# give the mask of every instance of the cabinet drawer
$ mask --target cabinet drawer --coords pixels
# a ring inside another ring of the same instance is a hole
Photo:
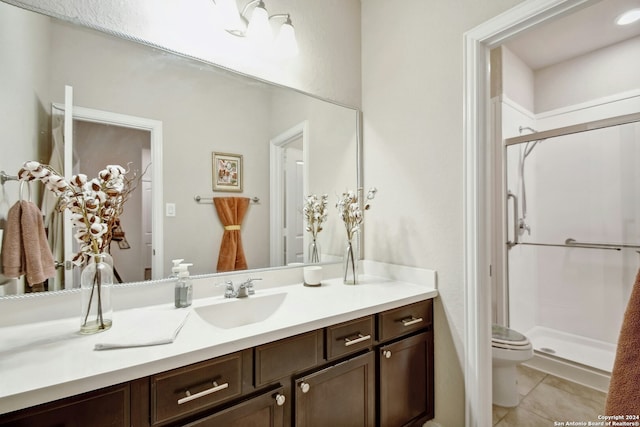
[[[379,327],[378,336],[380,341],[384,341],[390,339],[424,328],[432,324],[432,299],[427,300],[390,310],[379,314]]]
[[[326,331],[326,337],[327,359],[332,360],[342,356],[371,346],[373,342],[373,335],[374,331],[373,322],[373,315],[367,317],[358,319],[351,321],[328,327]]]
[[[273,382],[273,381],[316,366],[321,362],[323,349],[322,342],[322,335],[321,331],[312,331],[292,337],[255,347],[255,386],[258,387]]]
[[[241,353],[235,353],[230,355],[199,363],[160,374],[151,377],[152,399],[151,418],[154,425],[188,414],[193,413],[227,400],[241,395],[242,361]]]

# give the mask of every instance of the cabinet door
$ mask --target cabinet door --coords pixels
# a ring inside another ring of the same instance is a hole
[[[130,389],[128,383],[76,396],[14,413],[0,416],[0,425],[4,427],[26,427],[30,426],[49,427],[84,427],[88,426],[97,427],[118,427],[130,425]]]
[[[402,340],[379,348],[379,402],[380,426],[393,427],[410,425],[417,420],[425,420],[433,417],[433,364],[432,353],[433,339],[432,330]]]
[[[325,427],[329,426],[352,427],[374,426],[375,419],[375,362],[374,353],[370,352],[338,364],[334,365],[298,379],[295,382],[295,420],[294,425],[298,427]]]
[[[237,404],[225,410],[185,425],[185,427],[284,427],[284,404],[286,399],[282,387],[279,389],[266,393]]]

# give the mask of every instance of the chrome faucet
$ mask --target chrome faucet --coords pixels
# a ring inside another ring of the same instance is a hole
[[[247,280],[239,285],[237,289],[235,289],[233,282],[229,280],[225,282],[226,287],[224,297],[227,298],[244,298],[249,296],[255,294],[254,286],[253,281],[262,280],[261,278],[248,278]]]

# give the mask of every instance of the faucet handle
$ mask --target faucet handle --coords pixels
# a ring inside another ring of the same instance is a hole
[[[253,282],[254,281],[262,280],[262,278],[249,278],[242,284],[245,285],[247,287],[248,295],[254,295],[255,293],[254,285]]]
[[[224,297],[227,298],[231,298],[235,297],[236,294],[233,283],[231,280],[224,281],[226,282],[216,284],[216,286],[220,286],[224,285],[225,286],[225,290]]]

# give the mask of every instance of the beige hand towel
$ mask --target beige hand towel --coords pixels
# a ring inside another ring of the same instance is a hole
[[[633,289],[625,312],[617,346],[616,356],[610,382],[605,411],[606,415],[640,415],[640,271],[638,271]]]
[[[6,228],[3,236],[2,257],[3,269],[5,276],[15,278],[25,274],[27,282],[32,287],[43,282],[48,278],[55,275],[55,263],[47,239],[43,224],[42,213],[36,205],[27,201],[19,201],[8,211]]]
[[[30,286],[43,282],[48,278],[54,276],[56,272],[54,259],[51,251],[45,231],[43,221],[43,216],[40,210],[34,203],[27,201],[21,201],[22,206],[21,223],[23,247],[25,253],[26,269],[26,279]]]
[[[26,273],[25,270],[24,252],[22,246],[22,238],[20,218],[22,210],[20,202],[16,202],[9,210],[7,214],[6,227],[3,234],[2,251],[2,260],[3,274],[8,277],[13,278],[17,278]]]

